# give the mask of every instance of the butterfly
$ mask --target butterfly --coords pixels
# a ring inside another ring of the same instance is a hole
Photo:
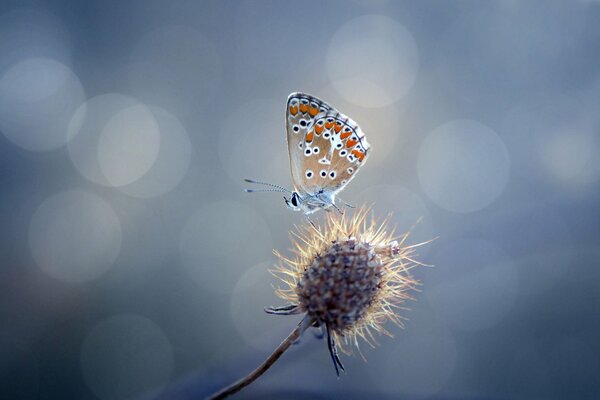
[[[327,210],[332,207],[343,213],[335,203],[335,196],[350,182],[367,159],[370,148],[364,134],[357,123],[328,104],[314,96],[300,92],[294,92],[288,96],[286,107],[286,119],[287,141],[292,181],[294,187],[293,191],[274,184],[247,179],[246,182],[268,186],[268,189],[246,189],[246,192],[281,192],[290,194],[290,198],[284,197],[286,206],[295,211],[301,211],[308,215],[320,209]]]

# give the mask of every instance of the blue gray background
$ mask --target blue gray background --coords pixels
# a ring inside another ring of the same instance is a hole
[[[251,177],[290,186],[284,123],[285,97],[299,89],[325,99],[360,124],[373,148],[370,159],[341,197],[355,205],[372,204],[376,215],[390,217],[400,232],[414,227],[410,243],[439,238],[420,250],[420,260],[435,267],[420,267],[414,272],[423,284],[409,307],[405,329],[389,326],[395,338],[382,337],[374,350],[363,345],[366,363],[359,356],[343,357],[348,372],[337,380],[324,343],[308,335],[239,398],[597,398],[600,391],[599,288],[600,113],[600,2],[596,1],[235,1],[2,1],[0,9],[0,399],[62,399],[199,398],[251,370],[295,325],[298,318],[265,315],[262,307],[280,303],[271,288],[279,283],[267,272],[275,260],[271,249],[287,250],[289,229],[304,218],[286,209],[279,194],[248,195],[241,179]]]

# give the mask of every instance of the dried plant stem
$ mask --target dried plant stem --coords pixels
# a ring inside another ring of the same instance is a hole
[[[211,400],[224,399],[236,393],[257,379],[272,366],[293,343],[301,336],[303,323],[301,321],[296,328],[290,333],[263,363],[247,375],[236,382],[224,388],[218,392],[208,397],[207,400]]]

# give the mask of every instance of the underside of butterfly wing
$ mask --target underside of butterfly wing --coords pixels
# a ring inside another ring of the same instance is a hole
[[[335,110],[330,110],[317,116],[312,125],[310,125],[305,137],[303,146],[305,159],[301,164],[300,186],[309,194],[323,192],[325,197],[330,197],[344,188],[354,177],[361,166],[365,163],[368,156],[370,147],[360,127],[351,119]]]
[[[309,127],[313,125],[318,116],[323,115],[332,110],[335,111],[330,105],[319,99],[311,95],[299,92],[294,92],[288,98],[286,108],[286,123],[288,148],[293,185],[302,195],[308,193],[304,185],[305,169],[305,162],[307,161],[306,144],[305,140],[309,131]]]

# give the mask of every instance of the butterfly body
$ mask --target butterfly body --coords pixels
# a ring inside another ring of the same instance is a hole
[[[322,100],[303,92],[296,92],[289,95],[286,105],[286,124],[288,151],[293,185],[295,190],[291,191],[274,185],[267,184],[278,189],[269,189],[269,191],[284,191],[290,193],[290,199],[283,198],[290,209],[310,214],[320,209],[326,210],[332,206],[339,210],[335,203],[335,197],[353,178],[368,157],[370,146],[358,124]]]

